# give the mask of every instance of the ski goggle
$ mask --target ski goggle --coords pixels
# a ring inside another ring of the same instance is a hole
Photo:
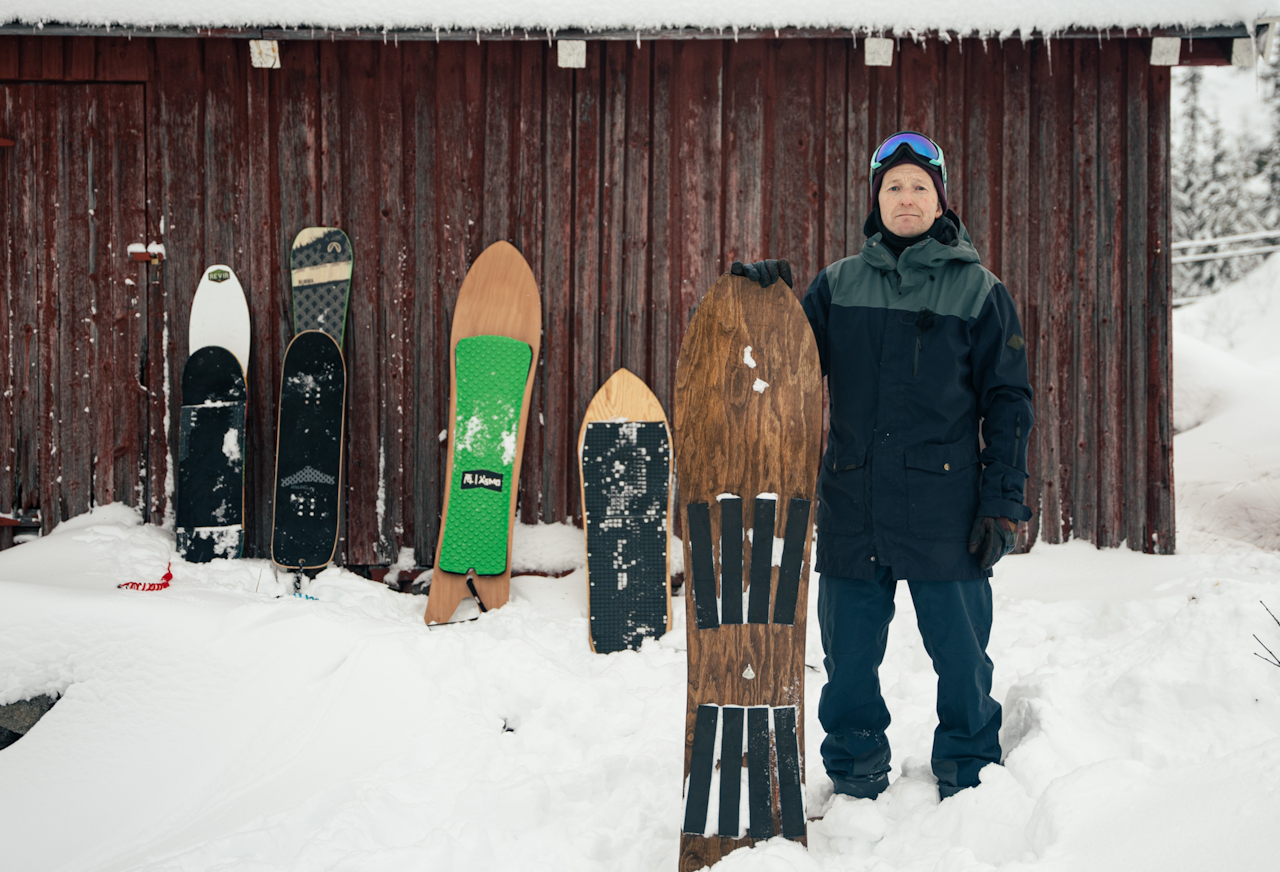
[[[939,170],[945,189],[947,174],[944,156],[941,147],[928,137],[913,131],[903,131],[890,136],[873,153],[870,164],[869,184],[873,189],[875,172],[891,160],[903,146],[908,148],[921,160]]]

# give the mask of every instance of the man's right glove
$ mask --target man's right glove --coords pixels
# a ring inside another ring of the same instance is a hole
[[[790,287],[794,287],[789,262],[785,259],[769,259],[750,263],[735,262],[731,265],[730,274],[740,276],[744,276],[766,288],[773,284],[780,278]]]
[[[970,554],[976,554],[983,570],[989,569],[1004,556],[1011,552],[1016,547],[1018,524],[1009,518],[977,517],[973,525],[968,542],[968,550]]]

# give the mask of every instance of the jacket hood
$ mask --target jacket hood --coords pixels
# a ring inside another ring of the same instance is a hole
[[[956,229],[956,239],[950,246],[930,237],[911,246],[902,253],[901,266],[905,268],[931,268],[940,266],[949,261],[982,263],[966,228],[953,210],[948,210],[939,220],[950,222]],[[883,234],[878,230],[869,236],[859,255],[872,266],[882,270],[890,271],[899,269],[899,260],[883,242]],[[871,229],[870,218],[865,229]]]

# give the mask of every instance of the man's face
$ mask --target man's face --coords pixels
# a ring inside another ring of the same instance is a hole
[[[887,170],[881,184],[878,200],[882,221],[891,232],[901,237],[915,237],[927,231],[942,213],[937,193],[932,179],[924,169],[912,162],[904,162]]]

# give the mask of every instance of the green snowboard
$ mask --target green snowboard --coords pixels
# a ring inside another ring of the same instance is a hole
[[[533,356],[529,344],[506,336],[484,335],[462,339],[457,343],[455,360],[457,392],[453,470],[439,563],[441,570],[461,574],[473,570],[478,575],[499,575],[507,569],[508,526],[510,522],[511,489],[516,486],[513,475],[523,396]]]

